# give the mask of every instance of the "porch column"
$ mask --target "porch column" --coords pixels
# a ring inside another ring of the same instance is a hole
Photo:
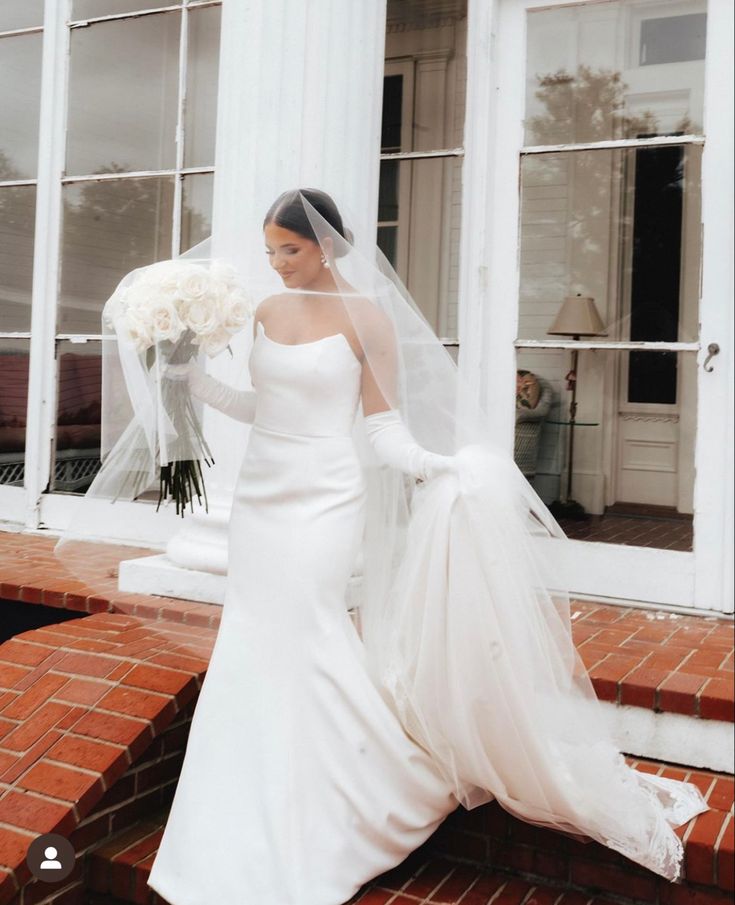
[[[248,234],[254,219],[260,221],[279,192],[296,187],[320,187],[342,201],[354,233],[376,230],[386,0],[310,0],[305,4],[286,0],[258,0],[246,3],[227,0],[223,3],[214,188],[213,236],[216,255],[264,256],[262,233]],[[147,569],[141,560],[121,564],[120,588],[221,602],[222,582],[212,578],[227,572],[227,526],[234,486],[250,428],[206,406],[203,427],[214,448],[222,450],[214,467],[205,471],[210,511],[188,515],[167,546],[167,562],[160,557],[149,558]],[[233,359],[225,353],[206,364],[210,374],[231,384],[250,388],[247,365],[253,335],[249,329],[233,342]]]

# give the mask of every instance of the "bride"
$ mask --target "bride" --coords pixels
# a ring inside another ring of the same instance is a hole
[[[681,875],[682,845],[673,829],[708,808],[696,786],[634,771],[615,746],[572,638],[562,565],[570,546],[548,510],[489,431],[488,420],[462,384],[455,365],[371,240],[363,245],[350,234],[334,201],[322,191],[302,189],[281,194],[264,217],[266,259],[282,285],[263,299],[255,310],[249,368],[253,391],[226,386],[195,366],[169,366],[165,377],[186,382],[191,394],[251,427],[234,494],[229,527],[229,571],[220,628],[196,708],[178,786],[148,883],[172,905],[342,905],[368,881],[397,864],[421,844],[460,803],[468,808],[493,800],[523,820],[586,840],[595,839],[675,882]],[[358,616],[354,622],[345,602],[349,588]]]

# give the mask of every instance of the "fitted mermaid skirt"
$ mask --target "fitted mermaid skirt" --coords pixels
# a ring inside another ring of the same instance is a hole
[[[683,848],[673,829],[708,808],[697,786],[633,771],[613,743],[589,679],[572,642],[567,617],[546,592],[547,582],[516,511],[524,493],[510,462],[467,449],[458,453],[459,477],[428,482],[414,500],[405,553],[391,588],[390,615],[373,650],[390,652],[380,691],[368,670],[365,648],[347,612],[346,591],[363,539],[368,491],[351,434],[360,396],[361,366],[343,333],[291,347],[271,340],[260,325],[249,364],[257,395],[256,414],[235,491],[230,521],[228,581],[220,628],[192,722],[180,779],[148,884],[174,905],[343,905],[367,881],[394,866],[420,845],[461,800],[471,806],[493,799],[520,819],[600,842],[672,880],[679,878]]]
[[[346,591],[362,539],[366,494],[362,470],[350,433],[359,391],[359,366],[344,337],[287,348],[263,336],[250,357],[254,379],[290,394],[299,385],[306,399],[279,396],[271,408],[259,389],[258,408],[238,480],[230,518],[228,582],[220,627],[192,721],[185,759],[167,823],[148,884],[173,905],[342,905],[368,880],[400,862],[432,833],[458,803],[428,754],[411,740],[367,673],[363,645],[347,610]],[[345,406],[323,406],[323,392],[348,393]],[[309,378],[321,384],[321,394],[309,394]],[[294,381],[294,367],[307,379]],[[335,387],[335,370],[343,374]]]

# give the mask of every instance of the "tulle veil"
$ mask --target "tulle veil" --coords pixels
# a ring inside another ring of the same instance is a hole
[[[457,798],[469,809],[495,798],[504,809],[527,822],[555,829],[585,841],[594,839],[671,880],[681,879],[682,843],[673,829],[708,808],[697,786],[639,772],[626,765],[572,638],[567,570],[573,545],[491,429],[489,418],[393,269],[372,240],[344,239],[302,194],[308,219],[331,269],[368,364],[391,408],[397,408],[417,441],[432,451],[457,455],[457,471],[417,486],[365,459],[370,489],[359,619],[372,673],[409,734],[430,752],[454,787]],[[364,449],[358,418],[355,444]]]
[[[434,452],[456,455],[457,471],[419,484],[375,460],[360,411],[352,435],[363,465],[368,487],[366,528],[354,595],[367,666],[382,695],[413,739],[430,753],[467,809],[495,799],[507,811],[530,823],[559,830],[584,841],[594,839],[671,880],[681,880],[682,844],[674,829],[708,808],[697,786],[635,771],[624,762],[572,638],[569,587],[565,566],[570,560],[571,542],[490,428],[490,422],[460,371],[371,237],[341,234],[303,194],[296,189],[288,198],[301,204],[335,282],[329,302],[342,306],[364,352],[363,367],[369,367],[389,408],[397,409],[418,443]],[[125,486],[131,435],[138,437],[138,465],[152,484],[160,461],[160,435],[175,447],[178,439],[162,403],[161,368],[142,368],[134,350],[111,343],[107,385],[112,413],[105,462],[88,495],[90,504]],[[225,257],[256,301],[275,293],[305,294],[303,290],[286,290],[265,265],[256,265],[248,240],[262,242],[262,212],[253,213],[253,234],[244,241],[206,241],[181,257],[211,267]],[[87,534],[84,516],[67,533],[60,546]]]

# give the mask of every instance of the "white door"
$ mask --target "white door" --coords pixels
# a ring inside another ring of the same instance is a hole
[[[575,593],[593,598],[732,612],[732,259],[727,247],[732,241],[732,86],[721,74],[732,67],[732,4],[724,0],[618,0],[606,3],[542,0],[500,0],[491,7],[478,1],[470,7],[466,172],[475,178],[463,195],[473,236],[465,239],[461,356],[467,374],[480,374],[478,389],[510,449],[514,439],[515,369],[531,370],[551,391],[551,408],[538,422],[534,487],[548,504],[565,502],[566,477],[572,465],[572,498],[586,518],[559,520],[573,541],[570,572]],[[567,297],[591,296],[605,329],[597,336],[550,335],[548,331]],[[478,36],[484,32],[496,36],[489,49]],[[571,415],[571,385],[575,385],[577,411]],[[579,358],[575,375],[569,371],[573,353]]]

